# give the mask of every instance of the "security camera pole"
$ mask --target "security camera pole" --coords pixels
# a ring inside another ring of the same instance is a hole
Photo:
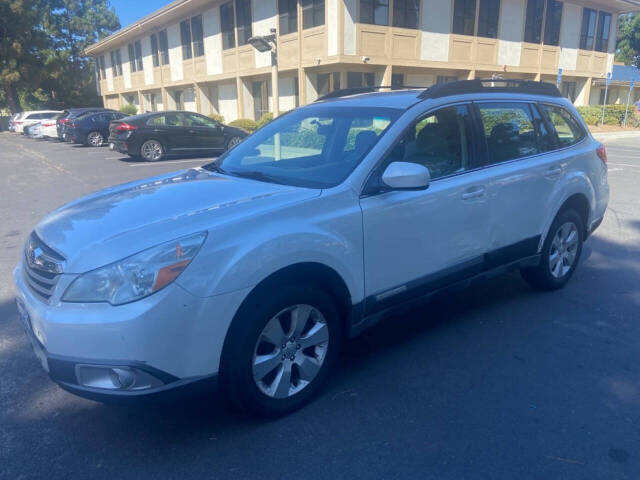
[[[275,119],[279,114],[279,101],[278,78],[278,65],[277,52],[276,29],[272,28],[269,35],[257,36],[253,36],[248,39],[248,41],[254,48],[260,52],[271,52],[271,66],[272,64],[271,76],[274,117]]]

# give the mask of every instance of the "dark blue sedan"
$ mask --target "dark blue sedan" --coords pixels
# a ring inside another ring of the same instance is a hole
[[[95,147],[103,145],[109,136],[109,125],[111,121],[120,120],[128,115],[118,112],[90,112],[72,120],[68,125],[67,132],[72,142]]]

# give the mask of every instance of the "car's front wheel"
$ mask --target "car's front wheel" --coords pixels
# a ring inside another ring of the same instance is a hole
[[[93,147],[97,147],[101,146],[104,142],[104,140],[103,136],[100,132],[94,131],[95,132],[90,132],[87,136],[87,145]]]
[[[551,290],[563,287],[569,280],[573,274],[578,264],[582,249],[585,229],[582,218],[574,209],[567,209],[560,212],[552,224],[542,249],[540,264],[536,267],[523,269],[521,273],[526,281],[536,288]]]
[[[229,398],[236,406],[267,416],[276,416],[288,413],[300,407],[312,398],[325,379],[338,353],[342,338],[340,317],[334,302],[330,296],[317,287],[283,286],[268,294],[259,295],[249,300],[238,313],[230,330],[223,360],[222,373],[223,385]]]
[[[140,150],[140,156],[147,161],[158,161],[162,158],[163,154],[163,148],[161,144],[156,140],[149,140],[144,142]]]
[[[238,137],[233,137],[228,140],[226,149],[229,150],[233,149],[235,147],[242,142],[242,138]]]

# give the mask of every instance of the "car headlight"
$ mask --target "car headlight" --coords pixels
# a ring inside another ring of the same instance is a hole
[[[64,294],[62,300],[68,302],[107,302],[113,305],[119,305],[141,299],[163,288],[173,282],[184,270],[195,256],[206,238],[206,233],[200,233],[195,235],[174,240],[148,249],[122,260],[86,273],[81,275],[73,281]]]

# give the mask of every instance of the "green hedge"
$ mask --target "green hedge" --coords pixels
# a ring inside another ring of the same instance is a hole
[[[135,105],[129,104],[125,104],[127,105],[123,105],[120,109],[120,112],[129,116],[138,114],[137,113],[137,108]]]
[[[626,105],[622,104],[606,105],[604,125],[610,125],[623,126],[624,120]],[[602,106],[582,106],[576,108],[584,120],[589,125],[602,125]],[[636,127],[640,127],[640,119],[635,114],[635,109],[634,105],[630,105],[627,121],[627,126]]]
[[[211,113],[213,114],[209,114],[208,117],[219,123],[223,124],[224,122],[224,116],[219,114]]]
[[[229,125],[243,129],[249,132],[251,132],[255,131],[258,127],[258,125],[256,121],[249,119],[238,119],[229,123]]]
[[[257,123],[257,128],[260,128],[272,121],[274,117],[272,113],[268,112],[263,114]]]

